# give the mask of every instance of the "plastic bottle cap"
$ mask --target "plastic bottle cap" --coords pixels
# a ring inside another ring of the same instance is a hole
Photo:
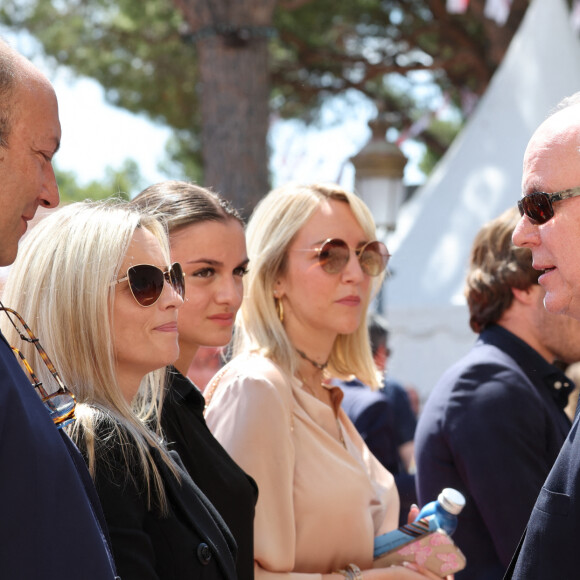
[[[452,488],[445,488],[439,493],[438,500],[443,508],[448,512],[454,515],[460,514],[465,505],[465,497],[458,491]]]

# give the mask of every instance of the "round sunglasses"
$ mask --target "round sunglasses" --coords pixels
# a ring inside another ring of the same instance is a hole
[[[350,257],[350,249],[347,243],[341,239],[333,238],[325,241],[320,248],[313,249],[317,252],[319,264],[324,271],[330,274],[335,274],[341,272],[346,266]],[[360,265],[362,271],[369,276],[375,277],[381,274],[385,269],[389,259],[390,255],[385,245],[379,241],[370,241],[354,250]]]
[[[149,307],[155,304],[160,298],[164,288],[165,280],[169,283],[177,294],[183,299],[185,295],[185,283],[184,274],[181,265],[176,262],[167,271],[163,271],[159,268],[153,265],[143,264],[136,265],[129,268],[126,276],[115,281],[114,284],[118,284],[128,280],[131,293],[138,304],[144,307]]]
[[[555,202],[574,197],[580,196],[580,187],[577,187],[553,193],[535,192],[528,194],[518,200],[518,208],[521,216],[525,215],[534,223],[540,225],[545,223],[551,219],[554,215],[553,202]]]

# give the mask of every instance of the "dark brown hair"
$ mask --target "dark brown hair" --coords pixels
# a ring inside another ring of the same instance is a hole
[[[238,212],[230,203],[210,190],[185,181],[169,180],[147,187],[129,203],[144,213],[153,215],[165,223],[170,234],[186,226],[206,221],[225,221],[229,219],[236,219],[243,227],[243,221]]]
[[[512,233],[520,217],[518,211],[515,207],[506,211],[495,219],[485,224],[476,235],[471,252],[469,269],[466,280],[465,294],[470,312],[470,327],[478,333],[490,325],[496,323],[511,305],[513,299],[512,288],[524,290],[536,283],[541,272],[533,269],[530,249],[517,247],[512,242]]]

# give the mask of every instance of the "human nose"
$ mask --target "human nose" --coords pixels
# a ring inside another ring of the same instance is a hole
[[[47,163],[44,170],[43,181],[43,185],[40,197],[40,203],[47,208],[53,208],[58,206],[60,199],[59,194],[59,190],[54,171],[54,169],[51,163]]]
[[[159,301],[160,305],[163,309],[174,308],[179,308],[184,304],[184,299],[171,283],[164,279],[164,288],[161,296]]]
[[[241,277],[232,276],[224,278],[216,294],[216,302],[218,303],[230,305],[237,309],[241,304],[243,296],[243,285]]]
[[[531,247],[539,244],[539,227],[537,224],[533,224],[531,220],[526,215],[522,215],[515,227],[512,236],[512,242],[519,247]]]
[[[363,280],[365,275],[361,267],[359,259],[355,251],[351,249],[349,251],[349,258],[347,263],[342,273],[343,275],[343,281],[348,282],[357,283]]]

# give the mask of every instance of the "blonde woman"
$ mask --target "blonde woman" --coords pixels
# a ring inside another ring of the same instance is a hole
[[[233,541],[214,508],[199,491],[166,448],[158,434],[147,425],[156,424],[162,397],[164,367],[178,357],[177,313],[182,304],[184,292],[183,275],[179,264],[170,265],[166,236],[160,224],[122,203],[110,202],[71,204],[43,220],[23,241],[19,255],[12,268],[3,297],[4,303],[20,313],[36,331],[77,401],[76,421],[66,428],[86,459],[100,498],[109,530],[118,573],[125,580],[186,580],[203,573],[206,578],[235,579]],[[33,346],[21,349],[40,374],[42,366]],[[15,330],[4,323],[2,329],[11,341],[16,339]]]
[[[286,186],[269,193],[256,208],[247,227],[248,254],[251,266],[246,281],[245,295],[235,334],[234,358],[215,378],[206,391],[206,423],[235,460],[257,481],[260,490],[255,519],[255,575],[260,580],[281,578],[339,580],[343,577],[368,580],[409,579],[435,576],[414,566],[372,570],[374,537],[398,527],[399,501],[392,475],[373,457],[340,406],[341,390],[326,383],[329,376],[354,374],[367,384],[376,385],[379,379],[372,358],[365,322],[369,301],[382,280],[389,255],[384,245],[377,241],[371,213],[358,197],[334,185]]]

